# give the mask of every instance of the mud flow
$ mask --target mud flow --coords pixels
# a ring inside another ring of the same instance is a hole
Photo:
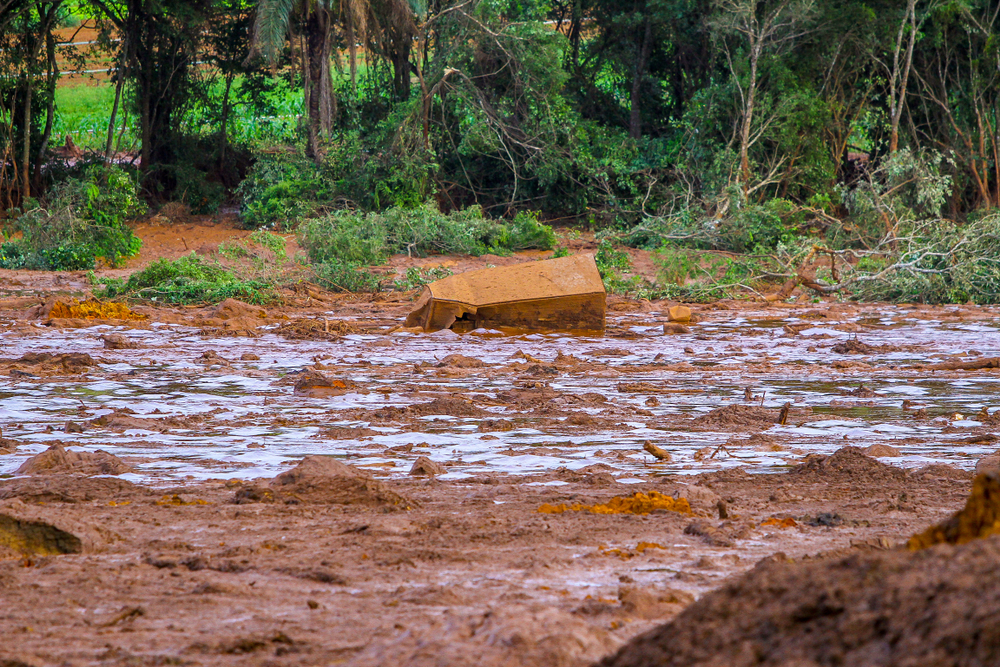
[[[0,664],[83,665],[589,665],[613,655],[630,641],[694,606],[755,564],[830,557],[881,559],[964,506],[977,464],[1000,468],[996,431],[1000,428],[1000,333],[994,309],[824,304],[759,308],[729,303],[696,309],[691,322],[671,321],[667,305],[611,300],[605,336],[487,330],[414,333],[401,328],[413,302],[346,302],[327,307],[269,312],[237,304],[211,309],[136,308],[142,319],[108,321],[46,317],[7,310],[0,335]],[[716,664],[758,664],[727,658]]]
[[[0,419],[6,436],[23,442],[15,453],[0,460],[0,472],[8,473],[55,441],[135,459],[135,472],[124,478],[141,483],[166,483],[172,480],[272,476],[307,454],[330,454],[385,475],[405,475],[420,454],[447,466],[443,480],[490,472],[532,475],[604,462],[627,482],[629,473],[694,474],[737,466],[755,473],[790,465],[807,453],[827,454],[844,445],[892,447],[892,464],[908,468],[947,462],[970,470],[979,456],[994,450],[990,438],[976,439],[1000,404],[1000,375],[994,372],[928,371],[923,367],[956,359],[971,360],[1000,351],[1000,328],[992,321],[946,321],[921,319],[920,312],[885,308],[828,322],[812,310],[779,319],[749,313],[692,324],[690,333],[665,334],[657,313],[611,318],[612,333],[601,338],[551,334],[504,335],[495,331],[347,335],[336,341],[290,340],[263,327],[257,337],[213,337],[191,327],[153,323],[146,329],[119,329],[109,326],[2,333],[4,381],[0,385]],[[65,358],[17,363],[26,355],[91,355],[86,366],[65,366]],[[341,383],[342,390],[309,385],[308,369]],[[642,449],[647,439],[670,453],[671,461],[657,460]],[[784,405],[790,405],[784,425],[776,423]]]

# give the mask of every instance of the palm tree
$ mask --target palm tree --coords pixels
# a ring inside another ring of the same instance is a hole
[[[273,63],[284,44],[295,19],[303,26],[304,52],[307,76],[304,83],[308,130],[307,155],[319,158],[319,136],[321,132],[329,132],[336,103],[330,80],[330,60],[331,38],[334,26],[340,24],[345,34],[349,49],[352,86],[356,80],[357,43],[368,43],[370,25],[379,33],[391,30],[393,35],[405,35],[410,42],[416,33],[416,13],[421,4],[420,0],[260,0],[254,26],[253,47]],[[409,48],[405,48],[407,63],[407,82],[409,74]],[[399,69],[401,64],[394,61],[394,68]]]

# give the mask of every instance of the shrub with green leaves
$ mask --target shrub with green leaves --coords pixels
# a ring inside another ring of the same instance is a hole
[[[126,298],[172,304],[215,303],[231,298],[254,304],[274,302],[277,297],[270,282],[259,280],[242,280],[237,278],[233,272],[218,264],[207,263],[193,253],[173,261],[162,258],[124,279],[103,279],[105,288],[101,296],[107,298]]]
[[[291,229],[295,227],[301,219],[311,216],[333,201],[334,194],[330,187],[330,181],[315,162],[299,153],[260,154],[246,178],[240,185],[237,192],[241,199],[241,219],[245,228]]]
[[[338,210],[326,216],[307,221],[298,228],[299,241],[313,262],[320,263],[333,261],[363,265],[379,264],[393,253],[406,253],[412,256],[426,256],[432,254],[465,254],[477,256],[489,253],[504,254],[527,249],[551,249],[557,240],[550,226],[539,222],[534,213],[520,212],[510,224],[488,219],[478,206],[443,214],[431,203],[413,209],[392,208],[383,212],[363,213],[347,210]]]
[[[99,259],[115,267],[123,260],[138,253],[141,242],[127,225],[125,220],[145,213],[145,204],[139,199],[136,183],[128,173],[116,167],[95,166],[89,168],[82,179],[68,179],[54,186],[43,203],[31,202],[14,222],[14,228],[22,233],[22,238],[4,244],[1,261],[7,266],[46,270],[70,270],[93,269]]]
[[[306,250],[320,282],[331,287],[348,291],[371,291],[378,288],[378,280],[360,267],[382,264],[391,254],[405,253],[411,256],[426,256],[432,254],[464,254],[477,256],[489,253],[504,254],[527,249],[552,249],[557,239],[551,227],[539,222],[535,213],[520,212],[513,221],[506,223],[486,218],[479,206],[443,214],[431,202],[412,209],[395,207],[382,212],[365,213],[348,210],[337,210],[325,216],[308,220],[298,227],[299,244]]]

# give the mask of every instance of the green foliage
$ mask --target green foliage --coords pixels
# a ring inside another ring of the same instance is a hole
[[[1000,214],[993,212],[965,225],[936,219],[905,226],[895,248],[860,260],[849,278],[853,281],[850,290],[854,298],[902,302],[937,303],[962,303],[970,301],[980,304],[1000,304]]]
[[[22,239],[4,245],[16,244],[20,250],[9,248],[5,254],[7,263],[15,264],[19,254],[23,267],[31,269],[60,270],[93,269],[98,258],[115,267],[125,258],[137,254],[142,243],[126,224],[126,219],[145,213],[145,205],[138,197],[136,184],[128,174],[117,167],[95,167],[88,168],[82,179],[68,179],[56,185],[50,192],[44,204],[34,203],[14,221],[14,228],[22,232]]]
[[[344,292],[377,292],[380,288],[380,278],[355,263],[349,263],[332,261],[314,264],[312,268],[318,284],[329,289]]]
[[[398,291],[408,291],[420,288],[430,283],[453,275],[453,273],[448,267],[433,267],[429,268],[413,267],[409,267],[406,271],[405,278],[394,280],[394,289]]]
[[[315,162],[296,152],[290,153],[262,154],[258,157],[247,177],[238,187],[238,194],[241,198],[241,219],[245,228],[292,229],[302,220],[315,214],[334,200],[334,194],[322,169]]]
[[[526,212],[519,213],[509,224],[485,218],[477,206],[443,215],[432,203],[412,209],[392,208],[380,213],[363,213],[343,209],[303,222],[298,229],[299,243],[308,254],[318,281],[325,286],[345,291],[376,291],[379,287],[379,278],[361,267],[382,264],[391,254],[404,252],[412,256],[425,256],[431,254],[503,254],[526,249],[551,249],[557,240],[551,228],[538,221],[536,215]],[[397,289],[420,285],[443,276],[439,274],[407,274],[406,280],[396,284]]]
[[[101,281],[106,287],[100,297],[111,298],[125,298],[173,304],[215,303],[231,298],[254,304],[270,303],[278,299],[271,283],[259,280],[240,280],[232,272],[221,265],[205,263],[196,253],[172,261],[160,259],[125,279],[105,279]]]
[[[699,254],[690,250],[668,246],[663,246],[654,256],[654,262],[657,264],[660,282],[672,286],[683,287],[696,273],[699,263]]]
[[[739,208],[716,225],[712,248],[740,253],[772,251],[780,242],[789,240],[794,232],[794,224],[798,207],[785,199],[772,199],[762,204],[751,204]]]
[[[557,239],[551,228],[539,222],[534,214],[522,212],[507,224],[485,218],[477,206],[444,215],[431,203],[412,209],[392,208],[380,213],[363,213],[347,210],[338,210],[326,216],[306,221],[298,228],[299,242],[314,263],[338,262],[359,265],[381,264],[391,253],[404,253],[423,257],[429,254],[502,254],[529,249],[551,249]]]

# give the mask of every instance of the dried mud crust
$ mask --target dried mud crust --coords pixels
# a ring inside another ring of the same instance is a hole
[[[537,476],[536,481],[559,480],[562,486],[526,486],[522,477],[491,473],[459,481],[422,476],[399,480],[373,480],[369,474],[325,457],[309,457],[275,480],[209,482],[152,490],[112,478],[42,474],[0,481],[0,503],[14,503],[19,514],[81,537],[82,553],[56,556],[37,553],[0,561],[0,583],[7,611],[0,620],[0,632],[17,641],[0,646],[0,659],[20,659],[27,664],[120,665],[195,662],[205,665],[392,665],[420,667],[429,663],[491,667],[584,666],[612,653],[630,639],[677,615],[697,596],[779,550],[797,559],[834,549],[871,560],[870,552],[900,542],[961,506],[970,488],[968,474],[898,474],[863,489],[834,465],[820,466],[808,476],[788,473],[749,475],[740,469],[691,477],[656,476],[638,484],[619,484],[604,465]],[[667,510],[648,514],[538,513],[542,505],[614,505],[611,499],[653,492],[689,499],[693,515]],[[854,451],[837,458],[857,460]],[[413,501],[407,510],[396,499]]]

